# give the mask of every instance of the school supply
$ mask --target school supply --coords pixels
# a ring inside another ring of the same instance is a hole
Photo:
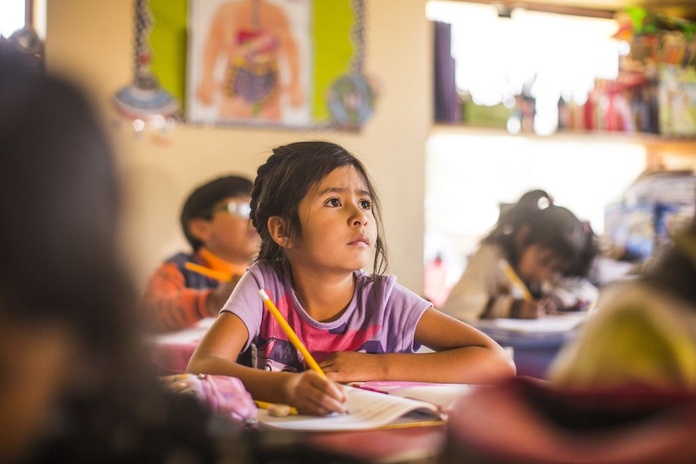
[[[267,410],[269,415],[278,417],[290,415],[294,415],[298,414],[297,409],[288,405],[279,403],[273,403],[256,400],[253,401],[259,409],[263,409]]]
[[[226,416],[238,424],[256,423],[257,408],[253,401],[251,396],[242,383],[238,378],[224,375],[206,375],[202,374],[196,375],[187,373],[160,377],[162,384],[170,390],[180,394],[190,394],[216,414]]]
[[[323,371],[306,348],[274,304],[270,299],[265,290],[260,289],[259,294],[263,300],[265,305],[269,311],[276,320],[293,345],[302,355],[310,368],[324,377],[327,377]]]
[[[467,385],[451,384],[434,384],[411,382],[365,382],[343,386],[347,398],[346,407],[350,414],[340,414],[336,413],[325,416],[302,415],[302,414],[283,417],[272,417],[264,410],[258,410],[258,421],[264,427],[298,431],[351,431],[386,428],[426,426],[443,424],[447,417],[448,406],[456,399],[469,393],[474,387]],[[416,399],[416,397],[428,400]]]
[[[232,276],[226,273],[218,271],[190,262],[186,262],[185,267],[190,270],[201,274],[207,277],[221,281],[226,282],[230,280]]]
[[[465,384],[454,384],[400,381],[367,381],[365,382],[354,382],[347,384],[353,387],[402,397],[432,403],[440,406],[442,410],[446,410],[452,402],[470,392],[476,387]]]
[[[515,272],[507,261],[501,259],[499,264],[502,269],[510,281],[512,285],[522,292],[523,297],[525,301],[530,302],[534,300],[532,295],[525,284]]]

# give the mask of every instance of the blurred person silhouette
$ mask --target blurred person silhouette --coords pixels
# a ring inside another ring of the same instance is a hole
[[[481,241],[477,250],[469,260],[462,276],[452,289],[441,310],[464,321],[473,321],[483,318],[536,318],[542,315],[586,308],[589,302],[596,297],[596,288],[586,278],[597,252],[596,238],[588,223],[583,223],[568,209],[554,204],[551,196],[543,190],[537,189],[527,192],[510,208],[502,212],[498,221],[491,232]],[[581,282],[573,281],[580,276]]]
[[[260,238],[249,218],[252,183],[248,178],[236,175],[227,175],[210,180],[196,187],[189,195],[183,204],[180,219],[182,231],[191,247],[191,252],[180,252],[166,259],[150,276],[142,296],[144,307],[156,331],[178,330],[189,327],[205,317],[216,317],[238,281],[258,251]],[[213,271],[212,276],[201,273],[201,267],[208,271]]]
[[[585,387],[592,386],[637,386],[666,390],[682,389],[696,390],[696,283],[696,226],[692,225],[689,230],[675,236],[673,242],[660,248],[638,278],[609,285],[602,290],[594,316],[576,339],[562,350],[549,371],[549,379],[561,386]]]
[[[0,161],[0,215],[7,223],[0,230],[0,373],[0,462],[173,462],[182,456],[195,455],[203,462],[214,458],[213,438],[205,432],[209,414],[192,399],[165,393],[157,384],[141,352],[141,342],[136,321],[137,296],[127,274],[117,241],[119,192],[112,153],[97,116],[86,97],[66,80],[26,69],[10,50],[0,50]]]

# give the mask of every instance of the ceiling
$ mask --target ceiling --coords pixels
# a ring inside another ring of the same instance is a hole
[[[536,9],[546,11],[561,12],[602,16],[609,17],[616,11],[629,6],[639,6],[662,14],[696,20],[696,0],[532,0],[528,1],[522,0],[494,0],[492,1],[481,1],[481,3],[497,3],[509,7],[525,7],[529,9]]]

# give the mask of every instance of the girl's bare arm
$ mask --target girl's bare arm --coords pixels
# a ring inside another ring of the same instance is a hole
[[[286,372],[270,372],[241,365],[235,362],[248,337],[248,332],[243,322],[234,314],[223,312],[211,327],[192,355],[187,367],[187,372],[197,374],[202,373],[234,376],[241,380],[254,399],[278,403],[285,403],[296,407],[300,412],[323,415],[333,412],[344,412],[345,395],[339,385],[313,371],[309,370],[298,374]]]
[[[418,324],[415,334],[416,341],[433,350],[433,353],[399,354],[370,354],[346,352],[336,353],[319,363],[329,378],[341,382],[375,380],[393,380],[472,384],[495,383],[515,375],[515,368],[513,360],[495,341],[478,330],[431,307],[425,311]]]

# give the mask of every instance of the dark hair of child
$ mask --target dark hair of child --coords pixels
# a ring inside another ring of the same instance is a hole
[[[692,304],[696,304],[696,263],[696,224],[692,223],[688,229],[675,236],[672,242],[657,251],[654,258],[648,264],[643,272],[641,279],[650,285],[668,293],[675,295]]]
[[[180,222],[184,235],[194,251],[196,251],[204,244],[191,234],[188,227],[188,223],[191,219],[198,218],[203,218],[209,221],[212,217],[212,208],[219,202],[230,197],[246,196],[250,195],[253,185],[250,180],[240,176],[232,175],[217,178],[197,187],[188,197],[183,205],[180,217]]]
[[[267,227],[268,219],[273,216],[278,216],[288,220],[290,237],[301,237],[302,233],[299,214],[299,205],[310,189],[316,187],[322,179],[336,169],[346,166],[351,166],[357,170],[364,179],[373,203],[373,212],[377,225],[377,235],[373,268],[376,274],[383,273],[387,267],[386,244],[381,234],[382,228],[379,203],[376,191],[362,163],[345,149],[337,144],[323,141],[301,141],[274,148],[271,155],[266,162],[258,168],[252,193],[251,208],[251,218],[262,240],[258,260],[268,260],[284,270],[289,270],[289,264],[284,249],[273,241]]]
[[[565,270],[564,275],[571,277],[589,277],[593,280],[593,272],[595,261],[599,254],[599,242],[597,237],[588,221],[583,221],[584,245],[578,254],[577,259]]]
[[[491,233],[483,239],[482,243],[497,243],[503,248],[506,258],[513,266],[517,266],[523,250],[533,244],[553,251],[555,255],[568,266],[560,271],[565,274],[577,261],[587,246],[587,236],[584,224],[571,212],[563,207],[550,204],[543,208],[525,205],[518,210],[516,205],[508,214],[501,219]]]
[[[192,453],[209,462],[216,453],[204,427],[181,427],[181,423],[202,425],[207,414],[188,397],[171,404],[150,372],[137,323],[137,297],[118,248],[120,192],[111,149],[96,114],[82,92],[64,80],[26,69],[19,58],[6,50],[0,50],[0,186],[0,216],[9,222],[0,229],[0,313],[11,328],[39,331],[47,327],[57,327],[69,334],[79,348],[80,360],[71,376],[74,381],[61,392],[58,410],[43,411],[44,417],[53,419],[53,427],[32,446],[30,462],[161,462],[177,458],[169,452]],[[0,365],[5,381],[11,381],[13,365]]]

